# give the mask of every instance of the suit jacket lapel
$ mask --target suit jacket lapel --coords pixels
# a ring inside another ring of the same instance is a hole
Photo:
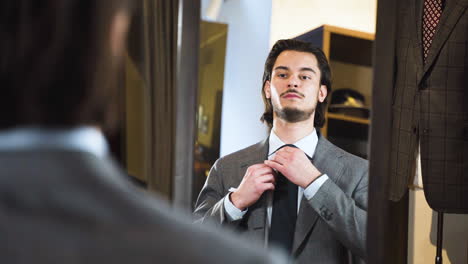
[[[265,229],[267,218],[266,219],[267,205],[267,193],[265,193],[253,206],[249,208],[248,217],[248,222],[249,228],[255,231],[260,230],[262,231],[262,236],[264,236]],[[258,146],[251,151],[246,153],[243,160],[240,161],[240,171],[239,175],[242,178],[247,168],[255,164],[263,163],[266,158],[268,154],[268,143],[269,141],[268,138],[256,145]]]
[[[414,0],[409,2],[410,8],[410,14],[413,14],[415,19],[416,19],[415,23],[411,23],[410,30],[411,30],[413,54],[415,58],[416,73],[417,83],[419,84],[423,76],[423,69],[424,65],[423,60],[423,55],[422,32],[422,24],[423,4],[424,0]]]
[[[318,134],[319,138],[316,150],[312,159],[312,163],[323,173],[328,175],[329,179],[336,183],[340,181],[343,174],[343,165],[338,160],[341,156],[342,152],[333,151],[331,143]],[[305,197],[303,197],[297,219],[293,247],[293,255],[296,255],[300,253],[299,248],[300,250],[302,244],[306,242],[312,231],[312,230],[318,219],[318,214],[309,204],[309,203]]]
[[[427,72],[434,62],[436,58],[444,44],[447,40],[450,34],[453,30],[456,24],[463,13],[467,6],[467,1],[463,0],[446,0],[446,6],[442,13],[442,15],[438,25],[433,39],[431,45],[423,70],[423,75]]]
[[[246,170],[249,166],[260,163],[263,163],[266,158],[267,158],[268,152],[268,147],[269,138],[266,138],[266,139],[256,144],[254,148],[253,148],[248,152],[246,152],[244,156],[239,162],[241,168]],[[243,176],[244,175],[240,176],[242,178]]]
[[[316,223],[318,219],[318,215],[313,208],[309,206],[307,199],[303,197],[301,203],[297,219],[294,237],[293,246],[292,250],[293,256],[297,256],[300,252],[299,251],[300,246],[306,241]]]

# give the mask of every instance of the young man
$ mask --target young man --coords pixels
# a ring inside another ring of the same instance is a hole
[[[308,43],[292,40],[280,40],[273,47],[265,63],[262,92],[265,105],[265,112],[261,118],[271,129],[269,137],[263,141],[219,159],[211,170],[206,183],[199,196],[194,213],[199,222],[212,221],[233,226],[247,236],[265,243],[265,245],[276,244],[288,250],[296,259],[297,263],[348,263],[350,251],[353,260],[360,261],[366,256],[365,241],[366,235],[368,168],[368,162],[346,152],[333,145],[320,135],[316,128],[323,126],[326,97],[331,91],[330,69],[326,58],[322,51]]]
[[[113,84],[125,46],[125,38],[129,21],[128,0],[2,0],[0,5],[0,147],[0,254],[2,263],[236,263],[285,263],[282,255],[271,255],[211,229],[196,227],[184,216],[174,214],[168,205],[134,187],[108,155],[106,142],[99,129],[116,114],[111,110],[113,96],[117,91]]]

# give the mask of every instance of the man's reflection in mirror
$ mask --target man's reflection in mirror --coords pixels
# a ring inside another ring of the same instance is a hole
[[[276,42],[266,60],[261,91],[265,107],[261,120],[271,129],[269,135],[265,140],[241,150],[223,157],[216,161],[199,196],[194,214],[198,222],[214,222],[233,227],[241,233],[267,246],[278,246],[283,248],[296,258],[297,263],[346,263],[349,258],[359,261],[366,257],[366,247],[365,243],[367,210],[368,176],[368,162],[337,147],[324,138],[319,130],[324,124],[327,95],[331,94],[331,74],[329,64],[323,52],[309,43],[289,39]]]

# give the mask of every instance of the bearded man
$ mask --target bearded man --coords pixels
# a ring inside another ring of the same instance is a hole
[[[253,240],[259,241],[268,247],[275,246],[282,247],[294,257],[297,263],[360,263],[366,256],[366,230],[368,187],[368,162],[333,145],[322,136],[318,130],[325,122],[324,114],[327,96],[331,90],[331,76],[329,64],[322,50],[308,43],[290,39],[278,41],[271,50],[266,61],[263,79],[262,94],[266,109],[261,119],[270,129],[269,137],[263,141],[221,158],[216,161],[198,198],[194,214],[198,222],[212,222],[233,227]]]

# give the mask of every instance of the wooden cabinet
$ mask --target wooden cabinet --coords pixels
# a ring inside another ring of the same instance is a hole
[[[322,49],[329,60],[332,74],[332,92],[328,96],[328,101],[325,126],[321,129],[321,133],[336,145],[352,153],[362,157],[367,158],[368,133],[369,125],[369,116],[357,115],[355,111],[342,111],[328,112],[331,100],[334,92],[343,89],[349,89],[357,92],[363,96],[362,110],[370,111],[372,95],[372,52],[374,36],[373,34],[328,25],[324,25],[294,38],[304,41],[310,42]]]

